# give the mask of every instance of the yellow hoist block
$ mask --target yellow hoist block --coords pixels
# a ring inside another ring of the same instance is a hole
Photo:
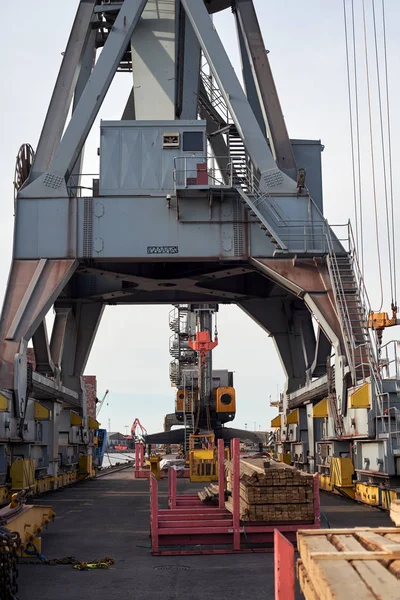
[[[160,457],[155,455],[151,455],[149,461],[150,470],[156,478],[158,481],[160,477],[160,462],[161,458]]]
[[[377,329],[377,330],[386,328],[394,326],[398,324],[397,322],[396,313],[393,314],[392,318],[389,318],[388,313],[384,312],[375,312],[371,311],[369,315],[368,326],[373,329]]]
[[[26,458],[24,459],[18,459],[14,461],[11,465],[10,471],[10,475],[12,484],[12,491],[17,491],[22,490],[33,489],[35,486],[35,461],[31,459]]]

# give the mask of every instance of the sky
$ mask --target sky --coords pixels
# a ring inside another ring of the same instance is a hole
[[[343,224],[350,218],[354,222],[353,193],[344,29],[342,0],[306,0],[254,0],[289,133],[292,138],[320,139],[325,147],[323,154],[323,178],[325,215],[331,224]],[[13,180],[16,154],[20,145],[27,142],[36,147],[65,46],[78,4],[78,0],[40,0],[39,5],[28,0],[7,3],[3,11],[7,24],[0,38],[0,69],[3,85],[0,101],[1,138],[0,143],[0,302],[4,294],[12,252],[13,212]],[[169,306],[106,307],[85,373],[97,375],[99,398],[109,388],[109,393],[99,418],[103,425],[122,432],[138,417],[149,432],[161,430],[165,414],[174,411],[174,389],[170,387],[168,342],[170,334],[168,323]],[[234,426],[267,429],[277,410],[268,405],[284,388],[284,374],[272,339],[235,306],[222,306],[218,317],[219,345],[214,352],[214,368],[233,370],[238,409]],[[355,0],[356,16],[356,51],[359,81],[360,136],[364,230],[365,278],[373,309],[379,308],[380,300],[366,85],[361,5],[361,0]],[[389,264],[385,229],[384,190],[372,24],[372,0],[366,0],[368,52],[370,62],[372,123],[377,207],[383,278],[385,287],[384,310],[390,311]],[[400,16],[400,1],[386,0],[388,68],[389,75],[393,164],[398,164],[399,153],[400,113],[394,109],[399,106],[400,84],[397,75],[400,40],[397,29]],[[131,74],[119,74],[115,78],[98,117],[107,120],[119,119],[131,84]],[[215,24],[238,75],[241,71],[232,12],[227,10],[215,16]],[[92,173],[98,171],[96,149],[99,144],[98,119],[86,145],[85,171]],[[380,61],[382,56],[381,0],[375,0]],[[398,190],[400,173],[395,171],[393,180],[395,197]],[[400,336],[392,329],[386,337],[386,341]]]

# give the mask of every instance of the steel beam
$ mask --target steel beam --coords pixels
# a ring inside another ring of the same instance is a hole
[[[265,124],[264,114],[262,109],[251,63],[247,51],[245,39],[240,25],[238,21],[236,11],[234,11],[237,28],[237,32],[239,43],[240,52],[242,64],[242,72],[246,93],[248,100],[260,127],[265,136],[267,136],[266,123]]]
[[[60,370],[64,346],[64,341],[67,322],[68,317],[71,311],[71,307],[55,307],[55,319],[53,325],[50,344],[50,352],[55,366]]]
[[[63,385],[79,393],[83,393],[81,378],[83,375],[104,309],[104,303],[86,303],[80,302],[68,315],[65,331],[64,342],[64,350],[61,359],[61,381]]]
[[[78,265],[75,260],[50,260],[43,259],[30,261],[20,260],[13,260],[2,311],[0,325],[0,388],[14,389],[14,357],[18,353],[22,341],[29,341]]]
[[[42,373],[47,375],[54,374],[54,366],[51,355],[48,338],[46,322],[44,319],[39,326],[33,336],[33,345],[34,349],[36,366],[35,369],[38,373]]]
[[[39,194],[42,197],[66,196],[64,179],[69,177],[89,133],[122,58],[124,54],[145,6],[147,0],[125,0],[96,64],[61,140],[48,167],[48,172],[32,184],[21,190],[20,197],[35,197]]]
[[[70,107],[79,73],[81,57],[90,31],[90,25],[96,0],[81,0],[79,4],[74,22],[64,55],[46,117],[37,148],[29,181],[30,183],[47,170],[62,136]]]
[[[235,12],[239,29],[242,36],[248,60],[257,90],[259,101],[264,114],[264,120],[268,133],[273,155],[279,168],[295,179],[297,170],[294,156],[274,80],[268,58],[254,5],[252,0],[236,0],[236,8]]]
[[[181,93],[177,96],[181,98],[181,108],[180,119],[197,120],[197,113],[201,62],[201,48],[190,21],[185,13],[181,16],[185,19],[184,30],[184,40],[179,42],[183,45],[183,62],[181,88]]]
[[[273,338],[283,368],[287,377],[287,387],[286,391],[290,393],[306,383],[306,370],[307,366],[304,353],[302,335],[297,316],[304,318],[307,310],[299,300],[276,298],[271,297],[270,299],[247,299],[238,303],[239,307],[247,314]]]
[[[134,88],[132,87],[124,110],[122,115],[121,120],[135,120],[135,107],[134,92]]]
[[[277,167],[264,135],[261,130],[222,43],[203,3],[196,0],[180,0],[190,20],[212,72],[215,78],[241,138],[244,142],[248,153],[254,166],[261,172],[264,188],[273,187],[275,192],[283,192],[288,194],[296,193],[296,183],[280,171]]]
[[[82,59],[79,77],[75,89],[72,112],[75,112],[77,105],[89,79],[95,63],[96,53],[96,38],[97,32],[93,28],[88,37]],[[72,170],[69,182],[69,186],[71,190],[71,195],[78,196],[79,194],[79,187],[81,183],[81,178],[84,155],[84,145]]]

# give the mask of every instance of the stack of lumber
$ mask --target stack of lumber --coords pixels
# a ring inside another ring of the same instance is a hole
[[[390,509],[390,516],[393,522],[394,522],[396,526],[400,527],[400,499],[392,501]]]
[[[357,529],[306,530],[297,532],[297,543],[300,556],[297,565],[297,572],[302,592],[307,600],[347,600],[354,597],[364,600],[400,600],[400,532],[394,528],[355,528]]]
[[[298,470],[288,465],[267,459],[240,459],[240,518],[244,521],[264,521],[275,522],[312,521],[314,517],[313,492],[313,476]],[[226,461],[228,491],[232,491],[233,471],[233,461]],[[233,500],[231,496],[226,503],[227,510],[233,513]]]
[[[198,495],[201,501],[205,503],[212,504],[218,504],[219,490],[218,485],[214,484],[209,485],[211,486],[206,486],[203,490],[198,492]]]

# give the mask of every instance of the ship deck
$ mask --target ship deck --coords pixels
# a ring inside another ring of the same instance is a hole
[[[51,566],[36,564],[22,564],[19,568],[19,600],[87,600],[91,598],[136,598],[142,600],[174,600],[181,597],[187,600],[203,600],[208,597],[223,600],[274,600],[273,554],[212,555],[206,556],[152,557],[150,548],[149,527],[149,482],[145,480],[134,480],[132,469],[126,469],[46,495],[34,501],[38,504],[52,505],[57,516],[54,523],[50,524],[42,538],[42,553],[49,559],[73,556],[84,562],[109,556],[115,560],[115,564],[106,570],[77,571],[70,565]],[[321,492],[321,508],[332,527],[350,527],[361,526],[376,527],[393,525],[387,513],[364,505],[360,505],[341,497]],[[167,504],[167,481],[160,481],[160,499]],[[188,480],[178,480],[178,491],[188,491],[191,486]]]

